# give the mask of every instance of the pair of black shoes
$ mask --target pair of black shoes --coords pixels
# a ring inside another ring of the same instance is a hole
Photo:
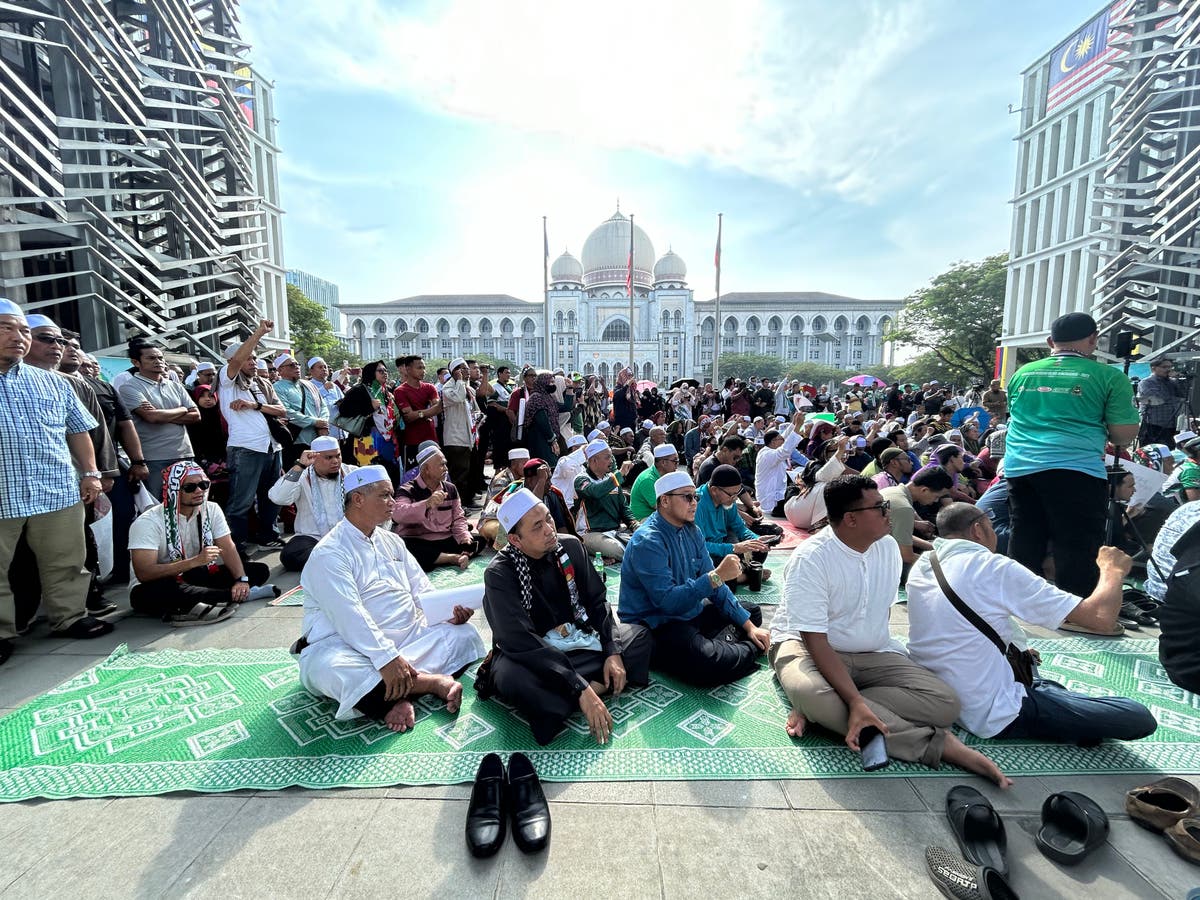
[[[498,754],[489,752],[482,760],[476,776],[468,809],[465,832],[468,847],[472,855],[478,858],[487,858],[497,853],[504,841],[509,819],[515,842],[524,853],[543,851],[550,843],[551,821],[547,802],[533,764],[525,754],[517,752],[510,756],[507,769]]]

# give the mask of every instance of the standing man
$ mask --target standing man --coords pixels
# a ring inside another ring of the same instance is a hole
[[[37,550],[44,601],[54,636],[76,638],[95,638],[113,631],[112,625],[87,615],[85,606],[90,576],[84,565],[86,553],[83,530],[84,504],[94,502],[101,492],[101,480],[88,432],[98,424],[83,408],[67,381],[55,374],[23,363],[33,338],[21,308],[7,299],[0,299],[0,456],[4,461],[4,479],[0,486],[0,573],[7,572],[23,530]],[[6,578],[0,577],[0,665],[12,655],[16,631],[14,599]]]
[[[269,500],[268,492],[281,473],[280,445],[272,437],[266,416],[284,420],[288,411],[279,401],[270,382],[258,373],[254,352],[259,342],[275,326],[271,320],[263,320],[255,331],[244,343],[227,348],[228,363],[220,370],[220,407],[228,426],[228,443],[229,497],[226,513],[233,540],[240,554],[244,554],[249,534],[249,511],[257,503],[258,534],[255,543],[266,549],[277,549],[283,546],[274,529],[279,509]]]
[[[281,354],[273,361],[280,378],[274,384],[276,395],[287,411],[288,425],[299,429],[294,438],[295,449],[291,451],[291,457],[285,460],[286,465],[292,463],[302,450],[310,446],[316,437],[328,433],[329,412],[315,387],[302,380],[299,362],[291,354]]]
[[[398,363],[402,370],[403,382],[395,389],[394,396],[405,424],[403,435],[403,471],[416,465],[419,446],[425,441],[438,441],[433,418],[443,411],[442,399],[434,385],[422,381],[427,367],[422,356],[415,355],[401,358]]]
[[[1007,417],[1008,411],[1008,394],[1001,387],[1000,379],[993,379],[990,383],[989,389],[981,395],[981,404],[990,417],[990,424],[994,426],[1003,423]]]
[[[163,471],[176,461],[193,458],[194,454],[186,426],[200,421],[200,413],[190,394],[182,384],[167,377],[164,351],[156,345],[139,344],[130,346],[128,354],[137,372],[117,389],[122,402],[133,416],[148,469],[147,487],[156,500],[162,496]]]
[[[1037,574],[1049,548],[1053,547],[1057,586],[1068,593],[1087,598],[1095,588],[1100,574],[1095,560],[1105,535],[1107,482],[1103,454],[1107,440],[1119,448],[1128,445],[1138,433],[1139,419],[1130,383],[1121,371],[1092,360],[1099,339],[1095,321],[1085,313],[1069,313],[1054,320],[1048,341],[1052,355],[1019,368],[1009,383],[1010,426],[1006,437],[1005,473],[1009,482],[1012,529],[1010,555]]]
[[[476,443],[475,414],[475,393],[469,382],[469,367],[464,358],[457,358],[451,362],[449,377],[442,389],[443,419],[443,434],[442,449],[449,471],[449,478],[456,488],[464,506],[473,506],[477,487],[472,480],[472,453]]]
[[[1156,443],[1167,445],[1171,449],[1175,448],[1175,436],[1180,410],[1185,405],[1188,384],[1186,380],[1171,377],[1174,369],[1174,362],[1169,357],[1161,356],[1150,362],[1151,375],[1138,383],[1137,398],[1141,419],[1138,441],[1140,445]]]
[[[501,365],[496,371],[495,381],[490,384],[490,393],[484,394],[481,389],[480,395],[485,401],[484,410],[490,431],[490,438],[493,466],[507,458],[512,447],[511,429],[512,425],[507,414],[507,408],[512,390],[510,367]],[[487,370],[485,366],[482,371],[482,382],[487,383]]]

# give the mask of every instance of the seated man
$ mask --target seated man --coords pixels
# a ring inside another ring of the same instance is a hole
[[[761,626],[761,609],[739,603],[725,583],[736,578],[741,570],[739,557],[727,555],[716,568],[711,568],[703,536],[694,523],[697,495],[693,481],[683,472],[673,472],[656,481],[657,509],[633,535],[622,563],[618,613],[623,622],[649,627],[654,638],[653,667],[698,686],[711,687],[733,682],[755,670],[760,655],[768,646],[768,634]]]
[[[767,559],[768,547],[746,524],[736,510],[737,498],[745,490],[739,473],[733,466],[721,465],[714,470],[708,482],[699,488],[695,518],[695,523],[703,534],[708,552],[714,564],[719,564],[726,556],[733,554],[742,559],[749,553],[755,562],[763,563]],[[735,580],[728,583],[731,588],[746,581],[744,565]],[[764,581],[770,577],[771,570],[763,568],[762,575]]]
[[[651,642],[649,633],[639,626],[617,623],[606,600],[606,587],[577,538],[557,533],[551,512],[532,492],[521,488],[508,496],[499,511],[500,522],[507,531],[508,543],[489,564],[485,573],[484,610],[495,639],[490,662],[490,682],[496,693],[527,717],[537,743],[546,745],[562,730],[565,719],[576,710],[582,711],[596,740],[603,745],[612,731],[612,717],[601,696],[621,694],[626,684],[643,685],[648,682]],[[475,687],[486,694],[487,680],[481,673]]]
[[[640,521],[645,519],[656,510],[656,502],[654,491],[654,483],[663,475],[676,470],[679,463],[678,453],[675,447],[668,443],[657,445],[652,452],[654,464],[637,476],[630,491],[630,511],[634,518]]]
[[[394,532],[400,535],[409,551],[424,571],[428,572],[441,565],[456,565],[464,570],[483,547],[483,539],[472,533],[465,517],[457,488],[447,479],[448,469],[445,458],[436,444],[424,447],[417,452],[418,475],[398,488],[391,516],[395,523]]]
[[[1174,546],[1193,525],[1200,521],[1200,501],[1188,501],[1171,513],[1156,536],[1153,543],[1150,562],[1147,566],[1147,577],[1145,583],[1145,591],[1151,598],[1160,603],[1165,602],[1168,582],[1177,562]]]
[[[1154,733],[1158,724],[1147,708],[1133,700],[1117,697],[1093,697],[1068,691],[1063,685],[1036,676],[1030,689],[1017,682],[1003,652],[950,602],[927,554],[913,569],[908,584],[910,635],[908,649],[913,661],[929,668],[955,690],[962,706],[957,721],[979,737],[1028,738],[1093,746],[1106,738],[1134,740]],[[939,536],[933,548],[948,587],[1008,645],[1015,636],[1011,616],[1054,630],[1068,620],[1098,631],[1112,631],[1122,604],[1123,578],[1131,569],[1131,559],[1116,547],[1102,546],[1097,559],[1101,579],[1090,596],[1083,599],[1055,587],[1016,561],[995,553],[996,537],[989,516],[971,504],[959,502],[943,508],[937,519]]]
[[[283,508],[294,504],[296,508],[295,533],[280,553],[280,561],[286,571],[298,572],[302,570],[313,548],[341,517],[344,505],[343,484],[344,476],[358,467],[342,463],[340,444],[336,439],[326,434],[313,439],[310,450],[302,451],[296,463],[270,488],[268,495],[272,503]]]
[[[874,475],[873,479],[880,489],[884,489],[897,486],[907,482],[913,471],[913,465],[910,457],[897,446],[893,445],[882,451],[878,459],[880,469],[879,473]]]
[[[586,460],[584,448],[588,442],[582,435],[572,435],[566,439],[567,453],[558,459],[552,475],[552,484],[561,492],[569,508],[573,507],[576,499],[574,483],[576,478],[584,469]]]
[[[917,507],[936,506],[951,490],[951,477],[945,470],[939,467],[927,467],[918,471],[908,483],[882,489],[880,493],[883,499],[889,501],[891,509],[890,520],[892,537],[897,541],[905,568],[902,575],[907,575],[908,568],[918,559],[918,552],[932,549],[929,541],[917,533]],[[932,537],[931,530],[925,537]]]
[[[508,467],[497,470],[490,481],[483,510],[478,520],[478,532],[482,539],[490,545],[494,543],[497,536],[501,531],[501,527],[496,517],[500,499],[514,483],[519,483],[524,477],[524,464],[531,457],[527,448],[511,448],[508,453]]]
[[[173,626],[203,625],[221,621],[234,614],[238,602],[276,597],[280,592],[267,582],[271,571],[265,563],[243,562],[233,544],[226,519],[219,506],[206,498],[210,484],[202,468],[189,460],[174,463],[164,474],[165,502],[150,508],[134,522],[130,529],[131,575],[130,604],[135,611],[160,617]]]
[[[960,709],[952,690],[931,672],[909,659],[889,631],[889,616],[900,574],[901,558],[888,524],[888,504],[871,480],[855,473],[830,482],[824,492],[830,526],[797,546],[784,569],[784,598],[772,621],[770,661],[792,707],[786,727],[789,734],[800,737],[808,720],[844,736],[850,749],[860,751],[859,733],[869,725],[884,733],[888,756],[937,768],[943,760],[984,776],[1006,789],[1012,783],[990,759],[964,745],[948,731]]]
[[[620,475],[611,470],[613,454],[606,441],[596,439],[585,447],[585,470],[575,479],[575,490],[579,503],[576,519],[576,528],[589,554],[600,553],[608,560],[621,560],[625,551],[625,540],[638,524],[632,517],[626,497],[622,490],[623,476],[630,470],[630,462],[622,463]]]
[[[388,519],[394,505],[390,477],[384,467],[371,464],[345,476],[345,515],[313,550],[300,578],[305,595],[302,637],[292,649],[299,654],[300,681],[309,692],[337,701],[336,720],[367,716],[400,733],[412,727],[416,717],[410,698],[432,693],[445,701],[449,713],[458,711],[463,687],[452,677],[485,653],[479,632],[467,622],[473,611],[458,606],[451,622],[427,623],[419,599],[433,587],[400,538],[378,524]]]

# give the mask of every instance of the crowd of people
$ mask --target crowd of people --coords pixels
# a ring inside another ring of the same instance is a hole
[[[1146,567],[1146,601],[1175,616],[1164,620],[1164,668],[1190,691],[1200,687],[1196,583],[1177,576],[1200,540],[1200,439],[1188,429],[1170,359],[1156,360],[1136,392],[1119,370],[1095,361],[1096,324],[1076,313],[1054,322],[1047,357],[1020,368],[1006,386],[887,385],[843,391],[754,377],[640,389],[632,370],[619,372],[611,389],[596,376],[499,367],[460,357],[431,373],[421,355],[372,361],[358,369],[261,349],[271,321],[224,351],[224,361],[175,370],[153,340],[131,340],[128,369],[108,382],[72,332],[0,300],[0,432],[9,465],[0,498],[0,664],[42,615],[55,636],[84,639],[110,633],[116,605],[104,593],[128,583],[131,609],[180,627],[225,622],[244,602],[278,595],[262,553],[279,550],[282,568],[299,573],[306,598],[298,656],[303,685],[337,703],[337,718],[370,717],[402,732],[415,724],[412,698],[429,693],[458,709],[463,668],[483,657],[475,687],[522,710],[538,743],[550,743],[577,710],[602,744],[612,735],[608,698],[661,672],[705,688],[747,677],[765,654],[789,702],[779,721],[794,737],[819,724],[857,750],[865,727],[884,735],[889,756],[937,767],[944,760],[1007,786],[1009,780],[985,754],[960,742],[949,729],[957,722],[979,737],[1030,737],[1088,745],[1149,735],[1158,726],[1148,709],[1131,699],[1083,696],[1043,678],[1013,619],[1107,636],[1131,621],[1125,580],[1135,565]],[[482,605],[494,642],[486,648],[465,605],[445,621],[429,622],[420,605],[437,567],[466,568],[486,554]],[[907,647],[890,636],[889,615],[901,588],[907,591],[911,629]],[[112,570],[102,582],[92,523],[110,515]],[[781,580],[782,601],[766,626],[754,591],[772,577]],[[764,566],[786,530],[802,537],[779,572]],[[604,566],[620,565],[620,592],[608,594]],[[1139,469],[1157,476],[1144,491]]]

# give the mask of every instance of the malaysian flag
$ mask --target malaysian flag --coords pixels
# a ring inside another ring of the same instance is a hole
[[[1114,70],[1113,59],[1126,52],[1109,44],[1113,27],[1125,19],[1132,9],[1134,0],[1119,0],[1056,48],[1051,55],[1046,108],[1047,113],[1083,92]]]

